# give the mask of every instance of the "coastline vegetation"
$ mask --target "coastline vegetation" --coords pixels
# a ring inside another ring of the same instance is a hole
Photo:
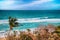
[[[43,29],[43,28],[42,29],[38,29],[37,31],[35,30],[33,33],[31,33],[32,30],[29,29],[27,29],[27,32],[26,31],[19,31],[20,33],[19,35],[18,34],[16,34],[16,31],[14,32],[14,35],[10,35],[10,36],[9,35],[6,37],[7,39],[6,40],[60,40],[60,31],[57,30],[60,30],[59,28],[59,26],[56,27],[56,30],[50,33],[50,32],[48,32],[48,30],[46,28]],[[18,35],[18,36],[17,35]]]
[[[60,40],[60,25],[56,27],[54,25],[50,25],[50,24],[45,27],[42,26],[42,27],[43,28],[39,27],[34,30],[26,29],[28,31],[13,31],[13,33],[11,33],[13,29],[13,27],[17,27],[19,23],[15,21],[17,21],[17,19],[15,18],[9,17],[9,21],[10,29],[9,33],[8,33],[6,38],[5,36],[5,40]]]

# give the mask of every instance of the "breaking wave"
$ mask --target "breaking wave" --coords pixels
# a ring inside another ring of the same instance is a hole
[[[21,18],[23,19],[18,19],[18,21],[16,22],[23,23],[28,23],[39,22],[54,22],[52,23],[58,22],[59,24],[60,20],[60,19],[46,19],[34,18]],[[0,24],[7,24],[8,23],[8,19],[4,20],[0,20]]]

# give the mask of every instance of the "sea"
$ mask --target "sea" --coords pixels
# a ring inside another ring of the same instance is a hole
[[[17,18],[18,19],[18,22],[19,24],[22,24],[16,27],[14,27],[13,30],[23,30],[23,29],[31,29],[31,28],[36,28],[42,25],[45,25],[45,26],[49,24],[51,24],[56,26],[60,25],[60,11],[59,10],[0,10],[0,31],[6,31],[9,30],[9,28],[10,27],[8,21],[8,19],[10,15],[12,18]],[[22,26],[21,25],[22,25]]]

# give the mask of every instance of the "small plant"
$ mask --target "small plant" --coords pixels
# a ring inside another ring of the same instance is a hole
[[[24,34],[20,36],[21,40],[34,40],[28,35]]]

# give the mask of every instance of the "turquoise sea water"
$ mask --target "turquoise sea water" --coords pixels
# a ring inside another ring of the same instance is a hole
[[[18,19],[25,18],[23,19],[28,18],[34,18],[47,19],[60,19],[60,11],[58,10],[0,10],[0,20],[4,20],[8,19],[9,16],[14,17],[16,17]],[[41,25],[46,25],[51,24],[56,25],[60,25],[60,22],[55,22],[57,23],[53,22],[52,23],[46,22],[34,22],[32,23],[22,23],[23,26],[19,26],[13,29],[13,30],[17,30],[30,28],[35,28],[40,26]],[[9,30],[9,24],[0,24],[0,30]]]
[[[0,19],[8,19],[9,15],[10,16],[18,18],[32,18],[39,17],[43,17],[56,18],[60,18],[60,11],[58,10],[0,10]]]

